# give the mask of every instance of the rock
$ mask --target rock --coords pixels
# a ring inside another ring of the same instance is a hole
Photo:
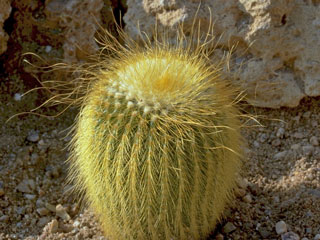
[[[7,215],[2,215],[0,218],[0,222],[8,222],[9,218],[9,216]]]
[[[288,232],[281,235],[281,240],[300,240],[299,234],[298,236],[296,233],[292,232]]]
[[[248,185],[248,180],[244,178],[240,177],[238,177],[236,181],[236,184],[242,189],[247,189]]]
[[[314,147],[311,145],[305,145],[307,146],[303,146],[302,149],[303,153],[307,156],[310,156],[314,150]]]
[[[303,133],[299,132],[297,132],[293,134],[293,138],[294,137],[298,139],[302,139],[304,137]]]
[[[70,224],[65,224],[61,223],[60,222],[59,227],[64,233],[68,233],[72,231],[73,230],[73,226]]]
[[[280,127],[277,132],[276,135],[278,138],[283,138],[284,132],[285,134],[285,129],[281,127]]]
[[[44,207],[44,205],[45,205],[43,201],[39,198],[40,199],[37,199],[36,203],[36,207],[39,208]]]
[[[10,1],[0,1],[0,55],[7,50],[7,42],[9,38],[9,37],[3,28],[3,25],[6,19],[10,16],[11,10]]]
[[[305,231],[307,234],[311,234],[312,232],[312,228],[309,227],[305,229]]]
[[[14,96],[14,100],[17,101],[21,101],[22,97],[20,93],[15,93]]]
[[[300,100],[306,96],[320,96],[320,82],[318,77],[320,73],[319,63],[320,59],[320,53],[309,46],[316,46],[320,44],[320,37],[318,33],[320,26],[319,14],[320,6],[312,1],[302,1],[298,0],[286,1],[264,1],[232,0],[226,2],[222,0],[201,2],[199,7],[199,1],[189,0],[161,1],[147,0],[143,1],[137,0],[127,0],[128,9],[124,17],[127,33],[135,40],[140,39],[139,29],[147,35],[149,39],[154,39],[156,20],[158,21],[158,33],[167,28],[170,42],[174,41],[179,23],[183,23],[184,33],[191,33],[194,20],[197,27],[197,21],[201,21],[201,33],[206,33],[210,22],[214,24],[213,31],[221,49],[230,49],[230,43],[238,42],[238,49],[246,53],[235,57],[230,61],[231,71],[223,70],[223,76],[232,76],[232,73],[237,72],[237,79],[230,77],[237,84],[247,91],[248,100],[251,104],[263,107],[279,108],[281,106],[293,107],[298,105]],[[220,54],[218,50],[213,54],[213,58],[219,58]]]
[[[291,145],[291,149],[295,151],[296,151],[300,150],[301,146],[298,142],[297,144],[295,144]]]
[[[66,2],[59,0],[52,0],[50,1],[46,1],[45,11],[48,18],[49,22],[56,25],[57,28],[63,28],[64,32],[65,40],[63,44],[64,56],[64,61],[70,63],[79,61],[84,59],[87,54],[93,54],[97,52],[98,46],[94,39],[94,36],[99,27],[101,19],[100,11],[104,5],[104,0],[70,0]],[[109,17],[112,14],[110,10]]]
[[[265,239],[269,237],[271,234],[266,228],[262,227],[261,226],[258,230],[258,231],[261,236],[261,237]]]
[[[278,160],[282,159],[287,155],[287,151],[283,151],[279,152],[274,155],[274,159]]]
[[[310,143],[314,146],[318,146],[319,144],[318,138],[316,136],[312,136],[310,139]]]
[[[45,47],[45,52],[47,53],[51,52],[52,48],[52,46],[48,45]]]
[[[54,219],[49,223],[48,224],[48,232],[52,234],[55,233],[57,233],[58,232],[59,224],[57,220],[55,219]]]
[[[285,222],[281,220],[282,221],[277,222],[275,226],[276,231],[278,235],[280,235],[287,232],[287,226]]]
[[[219,233],[215,236],[215,240],[224,240],[224,236],[220,233]]]
[[[25,198],[27,198],[29,200],[34,200],[36,197],[36,195],[32,194],[25,194]]]
[[[30,179],[25,179],[19,183],[17,187],[17,190],[24,193],[33,193],[33,192],[35,189],[35,184],[34,180]]]
[[[56,212],[56,207],[53,205],[49,203],[45,203],[45,207],[52,212]]]
[[[62,218],[62,219],[67,221],[71,219],[71,218],[64,207],[60,204],[59,203],[56,207],[56,215]]]
[[[34,130],[31,130],[28,134],[27,139],[28,141],[33,142],[38,142],[40,138],[39,135],[40,134],[36,131]]]
[[[244,189],[238,188],[236,189],[235,190],[235,195],[240,198],[244,197],[246,193],[246,191]]]
[[[5,193],[4,189],[2,188],[0,188],[0,197],[4,195]]]
[[[244,196],[243,199],[246,203],[251,203],[252,202],[252,198],[250,194],[248,194]]]
[[[43,207],[39,208],[36,210],[37,212],[40,216],[44,216],[49,214],[49,210],[47,208]]]
[[[77,220],[75,222],[74,220],[73,226],[74,228],[78,228],[79,227],[81,223]]]
[[[38,222],[37,224],[39,227],[43,227],[50,221],[49,217],[41,217]]]
[[[237,229],[233,223],[231,222],[227,222],[224,226],[222,230],[223,232],[227,234],[232,232],[236,230]]]
[[[316,234],[314,238],[314,240],[320,240],[320,234]]]

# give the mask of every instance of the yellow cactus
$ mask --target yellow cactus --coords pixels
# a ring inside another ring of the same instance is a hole
[[[101,61],[91,69],[85,68],[83,80],[87,81],[86,76],[90,81],[86,88],[87,93],[82,100],[82,107],[76,125],[72,146],[73,154],[70,160],[71,170],[71,178],[75,180],[77,189],[85,194],[85,199],[95,212],[100,221],[106,236],[117,240],[126,239],[202,239],[207,237],[221,217],[226,204],[232,199],[236,176],[241,166],[240,148],[241,144],[239,114],[235,106],[235,92],[229,84],[220,79],[218,67],[208,62],[210,51],[205,47],[210,41],[185,44],[184,37],[180,37],[178,43],[173,46],[166,41],[156,41],[155,45],[146,42],[144,47],[129,43],[129,48],[116,43],[116,47],[107,41],[106,47],[114,57]]]

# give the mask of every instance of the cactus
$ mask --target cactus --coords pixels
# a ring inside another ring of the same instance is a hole
[[[116,53],[116,57],[101,63],[92,75],[93,81],[89,84],[76,125],[72,146],[71,169],[71,178],[75,180],[77,189],[84,193],[85,199],[99,219],[106,236],[113,239],[202,239],[208,236],[222,216],[225,206],[232,199],[236,176],[241,166],[241,144],[239,114],[235,106],[235,92],[232,87],[220,79],[218,67],[208,63],[208,51],[199,43],[195,48],[183,47],[183,43],[172,46],[165,42],[141,48],[136,45],[130,48],[122,47],[122,53]]]

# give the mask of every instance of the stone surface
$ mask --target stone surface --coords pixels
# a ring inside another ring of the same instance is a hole
[[[66,2],[59,0],[47,0],[46,2],[45,11],[48,17],[53,24],[55,24],[64,29],[65,40],[63,44],[64,56],[64,61],[69,62],[76,62],[84,58],[89,54],[95,53],[98,49],[97,43],[95,41],[94,37],[101,19],[100,12],[104,4],[104,0],[70,0]]]
[[[9,38],[9,37],[3,28],[4,21],[8,18],[11,12],[10,0],[3,0],[1,1],[0,2],[0,54],[1,54],[6,51],[7,47],[7,42]]]
[[[281,240],[300,240],[300,239],[299,235],[293,232],[288,232],[281,235]]]
[[[235,225],[231,222],[227,222],[224,226],[222,230],[223,232],[227,234],[232,232],[236,230],[236,229]]]
[[[286,232],[287,232],[287,226],[285,222],[284,221],[280,221],[276,223],[275,228],[278,235],[280,235]]]
[[[192,30],[192,22],[201,21],[201,31],[205,33],[210,22],[214,23],[213,32],[218,42],[217,47],[224,50],[229,49],[232,44],[238,43],[237,51],[233,55],[230,63],[231,72],[225,70],[224,75],[230,78],[232,73],[235,84],[246,90],[249,103],[258,106],[276,108],[283,106],[293,107],[298,105],[300,100],[305,96],[320,96],[320,51],[315,50],[320,43],[320,37],[319,33],[320,27],[320,5],[318,1],[280,0],[261,1],[235,0],[225,1],[221,0],[213,1],[206,0],[201,2],[192,0],[170,0],[166,1],[154,0],[127,0],[128,10],[124,17],[128,34],[134,39],[139,39],[139,28],[152,40],[157,18],[158,22],[157,27],[158,31],[169,29],[168,38],[175,38],[178,24],[183,23],[183,30],[187,36]]]

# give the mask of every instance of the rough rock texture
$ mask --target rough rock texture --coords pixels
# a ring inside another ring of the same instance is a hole
[[[1,54],[6,51],[7,47],[8,36],[4,30],[3,27],[4,21],[9,17],[11,10],[10,2],[7,0],[4,0],[0,1],[0,54]]]
[[[46,3],[45,10],[48,17],[52,22],[58,24],[62,28],[64,28],[64,32],[65,40],[63,44],[64,56],[64,60],[67,62],[76,62],[91,54],[95,53],[97,51],[98,47],[95,41],[94,36],[98,28],[98,25],[101,19],[100,12],[104,4],[104,0],[70,0],[66,2],[61,0],[47,0]]]
[[[277,108],[281,106],[293,107],[298,105],[300,100],[305,96],[320,96],[320,1],[316,0],[311,1],[291,0],[232,0],[228,1],[220,0],[213,1],[207,0],[200,1],[195,0],[127,0],[128,10],[124,18],[126,25],[126,30],[133,39],[138,39],[139,29],[144,32],[152,39],[156,21],[158,18],[158,30],[170,29],[169,37],[173,37],[176,33],[176,27],[183,22],[183,29],[187,36],[191,30],[194,19],[201,22],[201,31],[206,32],[209,22],[214,22],[214,33],[217,37],[218,48],[225,50],[237,42],[238,46],[231,61],[232,73],[226,71],[225,75],[236,74],[234,81],[245,89],[250,103],[259,106]]]

